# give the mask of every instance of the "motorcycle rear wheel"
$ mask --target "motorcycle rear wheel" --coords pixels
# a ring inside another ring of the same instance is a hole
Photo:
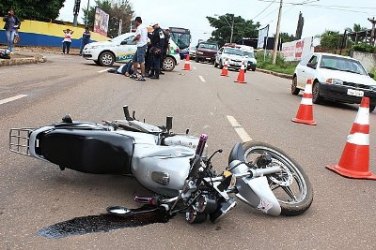
[[[268,180],[271,189],[277,198],[281,207],[281,214],[287,216],[292,216],[302,214],[311,206],[313,199],[313,189],[308,177],[301,166],[294,160],[281,150],[271,145],[261,142],[251,142],[253,141],[244,143],[243,144],[245,162],[250,162],[254,163],[254,159],[264,153],[270,154],[272,161],[267,167],[272,166],[280,166],[284,170],[279,173],[272,174],[266,176]]]

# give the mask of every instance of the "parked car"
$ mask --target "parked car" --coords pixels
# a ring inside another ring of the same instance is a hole
[[[223,46],[225,47],[229,47],[238,49],[242,50],[245,57],[247,57],[247,60],[246,69],[249,70],[255,71],[257,66],[257,60],[255,59],[254,52],[254,48],[250,46],[245,45],[241,45],[234,43],[227,43]]]
[[[93,60],[97,64],[103,66],[112,66],[116,62],[121,63],[125,63],[131,60],[137,49],[136,42],[133,41],[135,33],[127,33],[116,37],[111,40],[102,42],[95,42],[87,44],[84,48],[83,53],[83,57],[89,60]],[[170,49],[166,57],[163,62],[163,68],[167,71],[171,71],[179,64],[180,58],[179,53],[179,49],[175,43],[170,39]]]
[[[190,59],[195,59],[196,57],[196,50],[197,50],[196,46],[191,46],[189,49],[189,53]]]
[[[206,42],[202,42],[197,45],[196,55],[195,62],[204,61],[214,62],[218,49],[218,45],[214,43]]]
[[[312,97],[313,103],[319,103],[324,99],[346,103],[355,104],[359,104],[363,96],[370,97],[371,102],[370,109],[371,112],[376,108],[376,81],[372,79],[373,75],[368,73],[359,61],[349,57],[325,53],[314,53],[313,55],[302,60],[297,66],[294,73],[291,88],[291,93],[294,95],[298,95],[300,91],[304,89],[308,79],[313,79],[313,86]]]
[[[237,48],[227,47],[223,47],[216,53],[216,58],[214,63],[214,67],[220,66],[219,67],[221,70],[227,60],[228,66],[230,68],[237,69],[238,71],[242,65],[246,66],[248,63],[248,59],[245,55],[243,50]]]

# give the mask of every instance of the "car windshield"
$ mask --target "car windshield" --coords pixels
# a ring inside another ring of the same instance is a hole
[[[250,58],[254,58],[254,52],[248,51],[243,51],[244,54],[242,55],[249,57]]]
[[[236,55],[240,56],[244,56],[244,51],[240,50],[241,49],[229,48],[225,48],[224,51],[225,54]]]
[[[320,68],[324,68],[334,70],[344,71],[363,75],[367,75],[367,73],[363,67],[358,61],[346,58],[331,56],[322,56],[322,58],[320,64]]]
[[[200,45],[199,43],[199,48],[207,49],[212,50],[217,50],[217,45],[213,44],[211,44],[201,43]]]
[[[118,36],[110,40],[110,41],[115,42],[119,42],[119,43],[128,38],[132,36],[131,35],[125,34]]]
[[[171,38],[177,45],[180,49],[185,49],[189,47],[191,39],[191,35],[188,33],[181,33],[171,32]]]

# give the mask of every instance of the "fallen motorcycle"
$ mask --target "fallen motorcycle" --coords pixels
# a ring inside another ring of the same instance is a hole
[[[208,218],[214,223],[236,206],[236,198],[256,209],[273,216],[284,215],[298,215],[304,213],[310,206],[313,200],[313,191],[310,181],[300,165],[280,150],[266,143],[254,142],[237,143],[230,152],[227,169],[217,175],[212,163],[212,158],[218,153],[222,153],[221,148],[208,157],[207,135],[203,134],[199,137],[190,136],[188,128],[184,134],[171,133],[173,117],[167,117],[165,126],[157,126],[136,120],[134,111],[131,117],[127,106],[123,106],[125,120],[105,121],[101,124],[75,121],[68,115],[62,118],[62,122],[34,129],[26,128],[15,128],[10,130],[9,139],[9,147],[12,152],[30,156],[56,164],[63,170],[67,168],[87,173],[129,175],[134,176],[144,187],[156,193],[151,197],[134,197],[137,202],[145,204],[144,208],[130,209],[119,206],[107,207],[108,213],[120,216],[130,216],[144,212],[157,211],[172,216],[180,212],[185,212],[186,221],[190,223],[204,222]]]

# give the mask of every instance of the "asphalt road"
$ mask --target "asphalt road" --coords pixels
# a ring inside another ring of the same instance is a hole
[[[175,71],[167,74],[158,81],[148,80],[142,84],[119,75],[100,72],[104,69],[75,56],[50,55],[46,64],[0,68],[0,99],[9,101],[0,105],[0,233],[0,249],[189,249],[376,249],[375,235],[376,182],[346,179],[327,170],[324,166],[338,161],[357,110],[357,106],[332,104],[314,106],[316,127],[295,124],[290,121],[295,115],[301,99],[290,94],[288,80],[257,72],[246,72],[247,84],[234,84],[237,72],[231,72],[228,78],[219,77],[220,71],[211,65],[191,63],[193,70],[189,72],[181,70],[184,65],[179,65]],[[255,140],[267,142],[281,148],[301,164],[311,180],[314,190],[314,201],[311,207],[305,214],[295,217],[268,217],[241,203],[217,224],[207,223],[196,225],[188,225],[180,215],[165,224],[153,224],[141,227],[127,228],[56,239],[50,239],[37,235],[38,230],[53,224],[77,217],[104,213],[108,205],[138,206],[133,201],[133,194],[148,193],[136,181],[128,177],[92,175],[79,173],[69,170],[61,172],[56,165],[11,153],[8,149],[8,132],[11,127],[37,127],[59,121],[63,115],[69,113],[74,119],[97,121],[123,118],[122,106],[126,104],[136,111],[136,117],[151,123],[163,124],[167,115],[174,116],[174,132],[183,132],[189,127],[192,134],[208,133],[210,150],[221,148],[225,151],[215,161],[216,168],[220,170],[226,166],[228,154],[234,144],[241,140],[226,117],[231,115],[242,125],[248,136]],[[375,136],[373,126],[376,122],[376,113],[371,115],[371,169],[376,173]]]

